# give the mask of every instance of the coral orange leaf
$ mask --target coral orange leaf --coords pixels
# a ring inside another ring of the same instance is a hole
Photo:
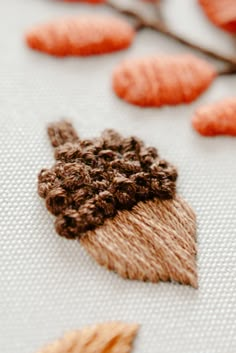
[[[217,26],[229,32],[236,33],[236,0],[199,0],[199,2],[208,18],[212,22]]]
[[[225,135],[236,136],[236,97],[232,98],[228,98],[216,103],[203,106],[196,110],[195,114],[192,120],[192,124],[195,130],[201,134],[205,136]]]
[[[115,17],[93,16],[87,17],[75,17],[56,20],[45,24],[39,25],[29,31],[26,36],[26,39],[28,46],[35,50],[58,56],[66,56],[71,55],[84,56],[89,55],[102,54],[124,49],[130,46],[133,40],[135,33],[134,29],[127,22]]]
[[[166,105],[177,105],[183,103],[189,103],[193,101],[202,93],[206,90],[213,80],[216,75],[214,68],[205,61],[190,55],[177,55],[173,56],[158,56],[127,60],[120,64],[115,70],[113,76],[113,86],[114,90],[119,97],[133,104],[145,107],[158,107]]]

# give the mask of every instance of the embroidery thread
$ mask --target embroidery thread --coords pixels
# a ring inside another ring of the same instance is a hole
[[[236,136],[236,97],[232,98],[227,98],[220,101],[216,103],[206,105],[198,108],[195,113],[192,120],[192,124],[194,129],[199,133],[204,136],[210,136],[223,135]]]
[[[186,46],[203,54],[210,58],[212,58],[224,63],[227,64],[226,68],[229,66],[235,68],[230,73],[236,73],[236,58],[232,56],[228,56],[214,51],[208,48],[194,43],[183,37],[177,33],[172,30],[165,21],[161,13],[161,0],[157,6],[156,2],[151,6],[153,6],[158,18],[155,21],[149,20],[139,12],[136,12],[134,8],[124,8],[117,3],[119,2],[112,2],[108,1],[104,3],[108,7],[112,8],[112,10],[122,15],[126,15],[127,17],[132,18],[135,22],[138,29],[149,28],[159,33],[176,42]]]
[[[108,1],[98,0],[86,0],[89,2],[99,2],[110,8],[118,13],[129,17],[133,19],[135,23],[134,27],[136,31],[141,30],[144,28],[150,28],[155,31],[162,34],[168,38],[188,47],[206,55],[208,57],[213,58],[223,63],[227,64],[226,69],[227,73],[233,74],[236,70],[236,58],[232,57],[218,53],[194,43],[193,43],[174,32],[169,28],[165,22],[161,13],[161,1],[150,1],[151,4],[148,6],[153,6],[157,16],[157,20],[154,22],[147,19],[133,9],[122,8],[116,3]],[[77,0],[67,0],[73,2]],[[61,35],[59,32],[59,36]]]
[[[50,169],[44,169],[40,172],[38,180],[38,192],[40,196],[46,199],[46,205],[49,211],[57,216],[55,223],[57,232],[62,236],[74,239],[80,239],[81,243],[97,262],[102,265],[126,278],[156,282],[160,280],[167,281],[172,280],[197,287],[196,250],[196,221],[194,213],[184,200],[175,195],[177,172],[173,166],[160,158],[155,147],[146,147],[142,141],[135,137],[124,138],[113,130],[105,130],[99,138],[88,140],[81,140],[69,122],[60,122],[49,126],[48,131],[51,142],[55,149],[56,164]]]
[[[109,323],[104,323],[86,327],[80,330],[67,333],[64,337],[56,341],[37,352],[39,353],[106,353],[130,353],[132,349],[132,345],[138,330],[139,326],[135,324],[130,324],[119,322],[107,322]]]
[[[231,33],[236,33],[236,1],[234,0],[198,0],[201,6],[209,20],[218,27],[222,29]]]
[[[133,40],[135,33],[134,29],[125,21],[112,16],[88,16],[86,17],[74,17],[56,20],[50,22],[46,24],[39,25],[30,30],[26,35],[26,41],[29,47],[35,50],[49,54],[62,57],[71,55],[72,56],[83,56],[103,54],[112,52],[124,49],[130,46]]]
[[[106,218],[114,217],[118,210],[130,209],[139,202],[155,198],[164,199],[172,199],[175,193],[177,173],[176,169],[166,161],[160,159],[156,149],[152,147],[145,147],[144,143],[136,137],[124,138],[113,130],[105,130],[99,138],[92,140],[80,140],[70,123],[63,122],[49,126],[48,132],[53,146],[56,146],[55,153],[56,164],[49,170],[43,169],[39,175],[38,194],[46,199],[46,206],[51,213],[57,216],[56,225],[57,233],[68,238],[80,238],[85,232],[103,224]]]
[[[117,96],[132,104],[138,105],[144,107],[160,107],[164,105],[175,105],[185,103],[189,103],[193,101],[208,88],[216,76],[216,72],[213,66],[201,59],[197,58],[192,55],[188,54],[184,55],[166,56],[166,55],[127,60],[118,65],[113,74],[113,88]]]

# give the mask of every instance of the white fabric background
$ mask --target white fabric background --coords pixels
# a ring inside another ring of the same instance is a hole
[[[120,101],[113,94],[111,88],[111,74],[114,67],[122,58],[161,52],[175,53],[188,50],[150,31],[144,31],[138,35],[131,49],[112,55],[81,59],[77,58],[55,59],[31,51],[24,46],[23,37],[25,30],[33,24],[61,15],[94,12],[105,12],[105,8],[65,4],[48,0],[10,0],[1,2],[0,11],[0,168],[0,353],[31,353],[71,328],[78,328],[91,323],[117,319],[140,323],[142,327],[135,345],[134,353],[236,353],[236,179],[236,139],[223,137],[209,139],[200,137],[191,129],[190,118],[196,106],[236,93],[236,80],[234,76],[217,79],[210,89],[194,104],[177,108],[149,109],[143,110]],[[36,192],[37,174],[42,167],[50,167],[53,162],[52,151],[46,133],[46,123],[68,116],[73,122],[82,136],[94,136],[104,128],[112,127],[127,135],[136,134],[159,149],[161,155],[176,164],[179,168],[178,191],[191,203],[198,215],[198,244],[199,289],[195,290],[190,287],[170,284],[150,284],[122,280],[116,275],[98,266],[81,248],[79,243],[65,240],[57,236],[54,230],[53,221]],[[235,43],[227,36],[209,24],[193,0],[166,0],[164,10],[170,26],[187,37],[221,52],[235,54]]]

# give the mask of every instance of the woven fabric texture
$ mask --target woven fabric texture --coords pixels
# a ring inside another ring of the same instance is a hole
[[[236,80],[234,76],[217,79],[205,94],[192,105],[169,108],[144,110],[127,104],[116,97],[111,88],[112,70],[124,58],[165,53],[185,53],[186,49],[150,31],[142,31],[136,38],[131,48],[127,51],[99,57],[57,59],[34,52],[25,47],[23,37],[26,30],[35,24],[65,15],[109,12],[99,6],[95,8],[81,3],[74,4],[45,0],[10,0],[1,2],[0,41],[1,45],[0,68],[0,241],[0,353],[32,353],[72,329],[78,329],[93,323],[118,320],[126,322],[136,322],[142,325],[134,347],[134,353],[234,353],[236,349],[236,179],[236,139],[227,137],[205,138],[198,135],[191,127],[191,117],[198,106],[231,96],[236,90]],[[177,184],[178,193],[188,201],[197,214],[198,228],[198,259],[199,289],[166,283],[153,284],[124,280],[99,266],[88,256],[79,243],[60,238],[54,230],[53,221],[37,193],[37,174],[41,168],[51,166],[53,162],[53,153],[46,134],[46,124],[66,117],[72,120],[79,134],[84,137],[96,136],[106,128],[115,128],[124,136],[137,135],[149,145],[157,147],[161,155],[179,168],[179,177]],[[165,0],[164,5],[165,16],[172,28],[195,41],[229,54],[236,54],[230,38],[210,24],[194,0]]]

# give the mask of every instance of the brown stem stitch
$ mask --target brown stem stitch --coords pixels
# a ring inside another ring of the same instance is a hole
[[[134,324],[128,324],[120,322],[109,322],[107,323],[99,324],[92,326],[85,327],[84,329],[67,333],[63,338],[52,343],[38,352],[39,353],[109,353],[130,353],[132,348],[132,344],[138,330],[138,325]]]
[[[57,216],[56,223],[57,232],[62,236],[69,238],[78,238],[84,247],[95,259],[99,264],[117,272],[121,276],[125,278],[156,282],[172,280],[197,287],[196,250],[196,219],[194,213],[185,201],[175,194],[177,173],[175,168],[167,162],[160,159],[156,149],[152,147],[146,147],[142,141],[135,137],[124,138],[113,130],[105,130],[100,138],[89,140],[80,140],[73,130],[70,124],[64,122],[49,126],[49,134],[53,145],[57,145],[55,152],[56,164],[50,169],[43,169],[39,175],[38,191],[40,196],[46,199],[46,204],[49,211]]]
[[[159,157],[157,151],[154,147],[146,147],[142,141],[135,137],[124,138],[113,130],[105,130],[99,138],[91,140],[80,140],[71,125],[65,121],[49,126],[48,132],[52,145],[56,147],[55,152],[56,164],[50,169],[43,169],[40,173],[38,179],[38,191],[40,196],[46,199],[46,206],[51,213],[57,216],[56,223],[56,230],[62,236],[69,238],[80,238],[85,232],[103,224],[106,218],[114,217],[118,210],[130,209],[139,202],[155,198],[163,199],[171,199],[175,193],[177,173],[174,167]]]
[[[130,17],[135,20],[138,24],[140,29],[149,28],[171,39],[203,54],[207,56],[225,63],[231,66],[236,66],[236,58],[228,56],[218,53],[206,48],[191,42],[190,40],[183,38],[170,29],[163,20],[159,18],[157,22],[150,21],[134,10],[132,9],[125,9],[113,2],[106,1],[106,5],[113,9],[115,11],[119,13]],[[231,74],[235,73],[235,71],[231,71],[226,74]]]

